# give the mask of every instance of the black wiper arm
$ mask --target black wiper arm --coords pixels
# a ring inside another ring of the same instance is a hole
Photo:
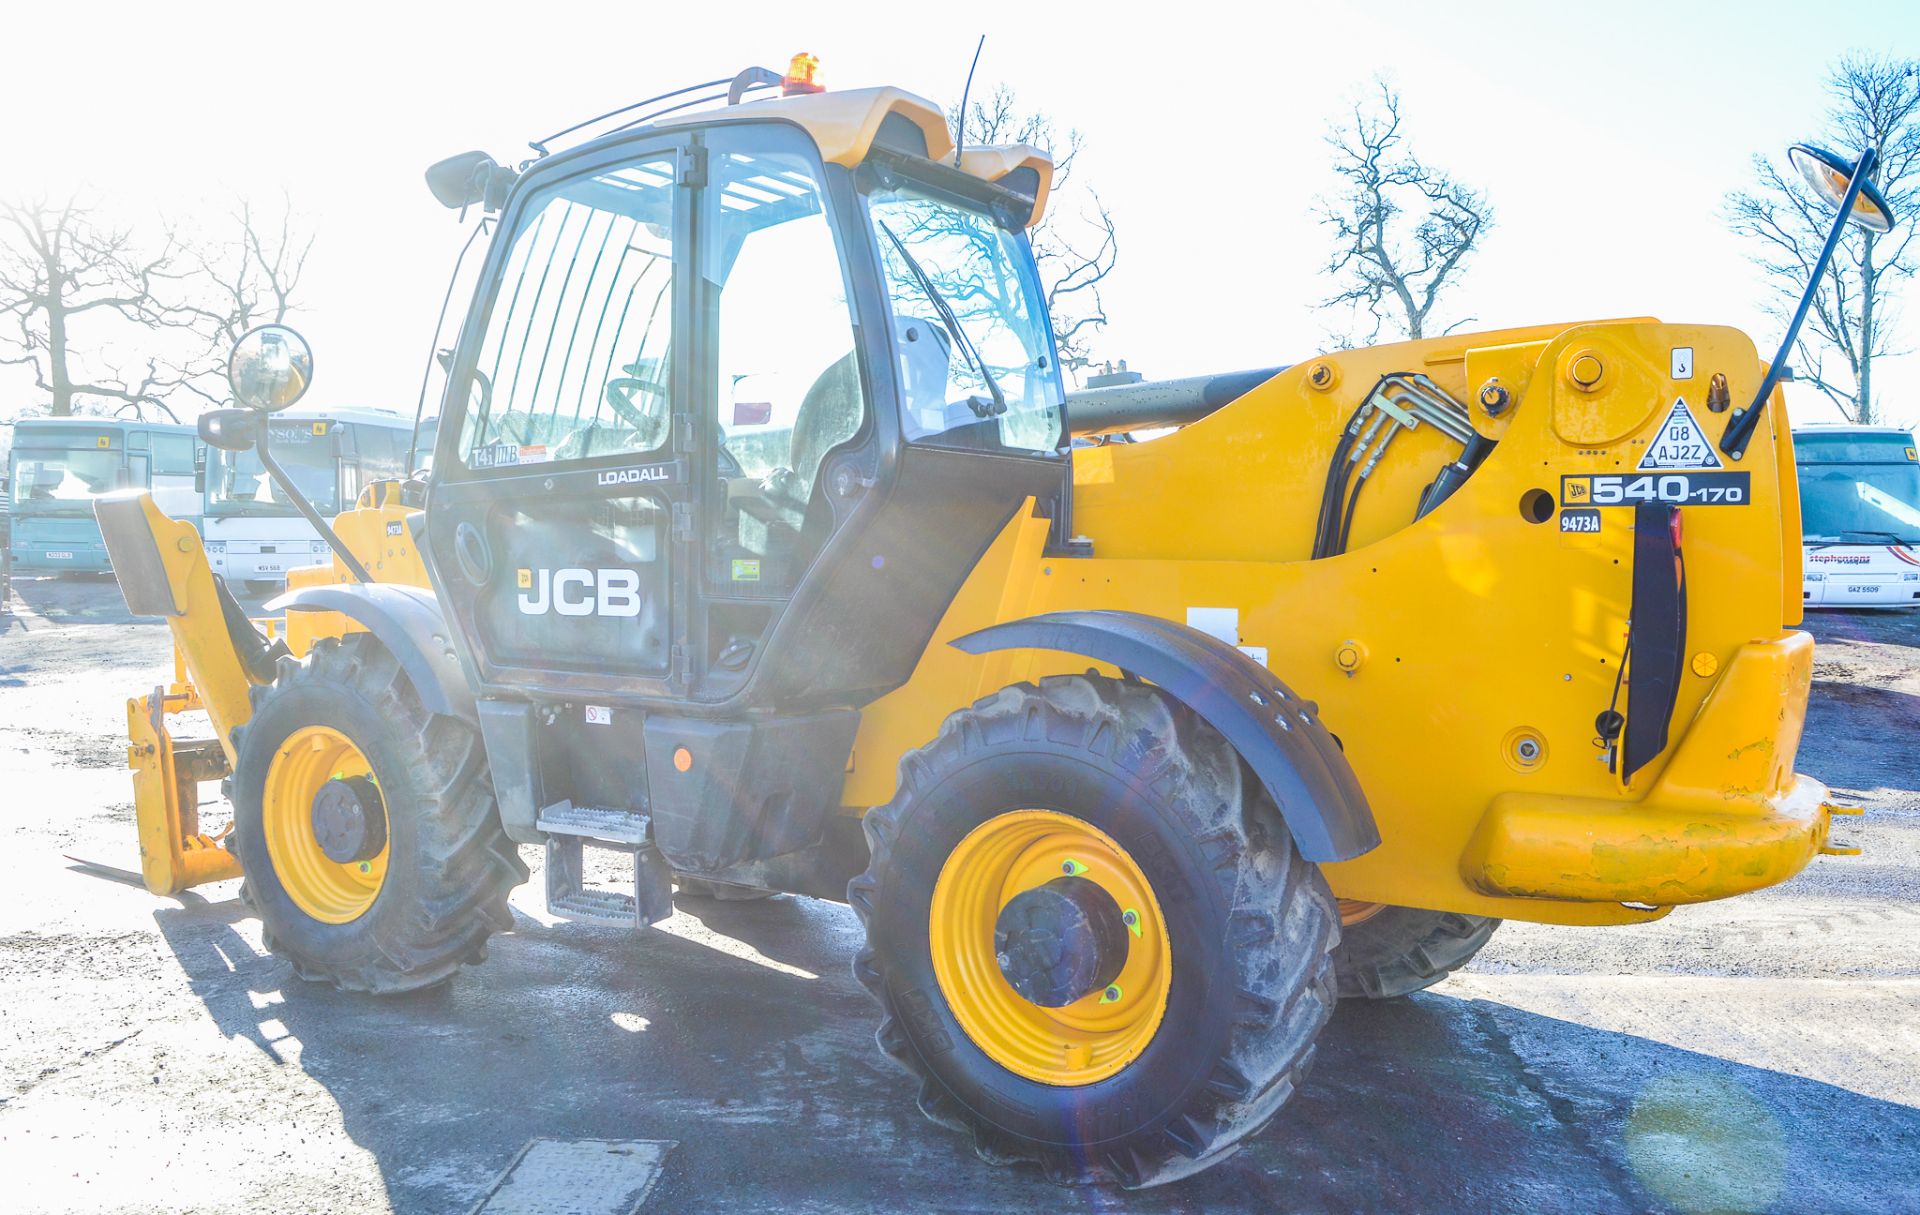
[[[907,265],[931,303],[941,315],[942,321],[986,385],[992,400],[992,417],[1006,414],[1008,407],[1002,390],[962,326],[950,304],[938,290],[925,270],[907,249],[904,244],[884,221],[876,221]],[[981,411],[976,404],[974,412],[983,418],[990,415]]]
[[[1858,536],[1879,537],[1900,544],[1906,544],[1911,542],[1908,538],[1892,531],[1857,529],[1842,529],[1842,536]]]

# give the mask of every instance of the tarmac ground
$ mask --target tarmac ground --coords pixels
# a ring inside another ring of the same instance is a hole
[[[129,617],[111,580],[20,578],[0,631],[0,828],[12,860],[11,894],[0,902],[0,1173],[11,1212],[529,1211],[563,1191],[577,1210],[755,1212],[1012,1211],[1871,1212],[1920,1208],[1920,613],[1825,613],[1808,621],[1821,643],[1800,766],[1867,810],[1839,832],[1865,854],[1819,860],[1786,885],[1635,928],[1577,929],[1507,923],[1465,972],[1404,1000],[1341,1006],[1306,1085],[1271,1127],[1220,1168],[1140,1195],[1054,1188],[1033,1171],[990,1168],[915,1109],[913,1083],[874,1047],[875,1009],[848,972],[858,925],[844,906],[807,899],[687,903],[662,929],[639,935],[552,920],[533,881],[514,894],[515,929],[494,939],[487,964],[419,996],[375,1000],[302,983],[268,953],[230,882],[163,899],[67,857],[136,869],[131,793],[124,761],[124,701],[171,676],[165,628]]]

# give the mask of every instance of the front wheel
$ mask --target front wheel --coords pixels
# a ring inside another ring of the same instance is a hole
[[[256,689],[253,717],[236,732],[237,760],[232,781],[235,847],[245,875],[243,895],[261,917],[269,949],[291,960],[298,975],[350,990],[389,993],[418,989],[445,980],[464,964],[484,959],[487,936],[512,924],[507,895],[528,873],[500,824],[478,734],[464,721],[426,711],[394,655],[367,633],[317,642],[305,661],[281,658],[275,683]]]
[[[881,1005],[880,1048],[920,1080],[919,1106],[932,1121],[969,1134],[978,1155],[992,1162],[1037,1161],[1055,1182],[1112,1181],[1133,1189],[1167,1182],[1216,1164],[1271,1119],[1300,1083],[1334,1003],[1330,950],[1339,937],[1334,901],[1317,868],[1299,856],[1271,799],[1222,737],[1179,704],[1147,685],[1071,675],[1011,687],[949,718],[933,743],[902,758],[899,793],[864,819],[872,865],[848,890],[868,934],[854,972]]]

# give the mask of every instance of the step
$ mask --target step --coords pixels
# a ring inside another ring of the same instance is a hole
[[[649,815],[635,811],[574,805],[570,800],[563,800],[540,809],[537,819],[538,830],[551,834],[581,837],[614,845],[637,846],[650,844],[651,826]]]
[[[594,837],[551,831],[547,840],[544,871],[546,902],[550,913],[564,919],[642,929],[671,917],[673,913],[671,868],[657,849],[645,843],[610,842]],[[586,886],[584,879],[584,847],[590,844],[629,854],[633,865],[632,893]]]

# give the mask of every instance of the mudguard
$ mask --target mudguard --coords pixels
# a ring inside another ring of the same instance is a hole
[[[266,605],[270,611],[338,611],[367,629],[398,658],[426,709],[438,713],[477,721],[476,698],[436,599],[430,589],[409,585],[375,583],[304,587],[281,596]]]
[[[1259,663],[1214,637],[1184,625],[1139,613],[1095,610],[1054,612],[992,626],[953,640],[950,644],[971,654],[1013,649],[1042,649],[1072,653],[1110,664],[1160,687],[1220,732],[1257,774],[1275,800],[1302,856],[1317,863],[1347,860],[1372,850],[1381,839],[1361,786],[1330,733],[1317,717],[1317,707],[1293,693]]]

